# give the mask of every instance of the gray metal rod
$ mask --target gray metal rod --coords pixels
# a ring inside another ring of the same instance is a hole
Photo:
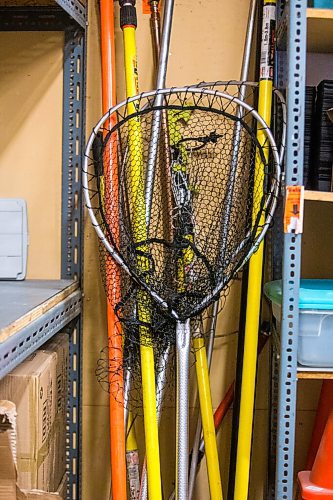
[[[251,49],[255,19],[255,15],[257,0],[251,0],[248,19],[247,29],[244,49],[242,65],[241,74],[241,80],[245,82],[248,78],[249,68],[250,63]]]
[[[201,413],[199,412],[198,416],[195,436],[192,449],[191,458],[189,478],[189,500],[191,500],[193,496],[196,477],[199,449],[199,445],[201,437],[202,429],[202,424]]]
[[[229,220],[231,216],[233,203],[232,202],[234,194],[234,187],[238,162],[242,124],[238,119],[233,134],[233,142],[231,164],[230,169],[230,173],[226,190],[225,211],[225,222],[223,226],[221,238],[222,239],[221,250],[220,254],[223,259],[228,243]],[[248,76],[250,61],[251,48],[255,18],[256,4],[256,0],[251,0],[246,35],[242,64],[241,75],[241,81],[247,80]],[[238,98],[243,100],[246,88],[246,85],[241,85],[239,92]],[[239,107],[237,113],[237,117],[241,119],[244,114],[244,108]],[[237,201],[233,206],[238,206]]]
[[[145,186],[146,216],[147,229],[150,223],[153,191],[155,173],[155,169],[158,150],[161,121],[161,111],[155,111],[154,113],[150,139]],[[174,0],[166,0],[164,10],[162,39],[160,48],[159,65],[156,86],[157,89],[165,88],[165,84],[170,41],[173,14],[174,4]],[[164,96],[158,93],[155,100],[155,106],[162,106],[164,100]]]
[[[241,81],[246,81],[248,78],[252,42],[255,18],[257,0],[251,0],[248,19],[241,73]],[[226,214],[227,221],[231,214],[232,206],[231,201],[233,194],[233,189],[238,161],[239,147],[239,143],[241,131],[241,124],[238,120],[234,131],[230,177],[229,184],[227,191]],[[196,433],[192,451],[192,456],[190,472],[189,489],[189,499],[191,500],[193,495],[198,462],[198,458],[202,428],[201,417],[198,418]],[[213,346],[215,337],[219,301],[215,301],[213,309],[213,313],[207,350],[207,357],[209,368],[210,369]],[[228,225],[227,223],[224,227],[225,230],[222,236],[223,243],[221,253],[223,256],[227,243],[227,236],[226,232]],[[247,86],[245,84],[240,87],[238,98],[243,100]],[[240,118],[244,115],[243,108],[239,107],[237,115]]]
[[[129,397],[131,386],[131,373],[129,369],[127,369],[126,371],[125,369],[124,386],[124,406],[125,404],[124,413],[124,417],[125,433],[127,433],[129,416],[129,407],[128,409],[129,401]]]
[[[176,500],[188,500],[188,475],[189,453],[189,368],[190,346],[190,320],[188,319],[185,323],[177,321],[176,332],[177,373],[176,422]]]

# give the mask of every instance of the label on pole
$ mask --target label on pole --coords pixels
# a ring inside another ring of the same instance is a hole
[[[304,202],[304,186],[286,186],[286,192],[284,216],[284,233],[290,233],[299,234],[303,232],[303,224]]]
[[[137,449],[132,451],[127,451],[126,454],[127,471],[129,483],[130,494],[130,498],[139,498],[140,490],[139,466],[139,457]]]
[[[274,74],[273,75],[274,68],[275,46],[275,38],[276,16],[276,4],[269,4],[264,6],[263,11],[262,36],[261,46],[260,69],[260,80],[273,80]]]
[[[139,93],[139,79],[138,74],[137,61],[136,57],[134,57],[132,62],[133,68],[133,75],[135,83],[135,88],[137,96]]]

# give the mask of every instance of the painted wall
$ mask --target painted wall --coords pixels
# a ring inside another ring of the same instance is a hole
[[[58,32],[40,33],[36,32],[0,33],[0,59],[1,63],[0,86],[0,197],[26,198],[28,206],[29,249],[28,258],[28,278],[58,278],[60,271],[61,192],[62,112],[62,58],[63,34]]]

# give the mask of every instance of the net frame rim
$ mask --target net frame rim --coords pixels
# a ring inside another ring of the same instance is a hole
[[[273,86],[273,94],[278,98],[282,113],[283,121],[283,125],[281,137],[281,142],[279,150],[280,165],[282,165],[284,158],[286,146],[287,112],[287,106],[285,98],[282,92],[277,88]],[[191,85],[191,87],[196,87],[202,89],[208,87],[213,87],[222,86],[226,87],[232,85],[240,87],[244,86],[247,87],[259,88],[260,82],[253,81],[231,80],[219,80],[217,81],[213,81],[207,82],[203,81],[196,84]]]
[[[111,108],[104,114],[93,128],[86,145],[83,158],[82,173],[82,185],[85,202],[90,219],[100,241],[116,262],[133,280],[137,285],[146,290],[155,301],[176,321],[183,320],[176,311],[172,309],[166,301],[143,281],[138,276],[128,265],[118,252],[109,242],[96,218],[89,194],[88,163],[91,159],[90,153],[96,136],[104,123],[110,120],[111,116],[121,108],[127,106],[135,101],[140,101],[148,98],[173,94],[181,93],[205,95],[218,97],[234,103],[239,107],[245,109],[257,123],[259,123],[264,131],[271,149],[275,168],[275,176],[272,181],[272,188],[269,195],[266,199],[265,206],[270,205],[270,209],[265,219],[264,227],[254,241],[251,249],[232,274],[235,275],[239,271],[255,252],[263,240],[270,225],[277,205],[281,174],[280,155],[271,130],[265,121],[254,108],[241,99],[222,91],[208,89],[203,87],[193,86],[184,86],[180,87],[173,87],[143,92],[122,101]],[[189,317],[195,316],[207,307],[208,304],[218,297],[221,291],[232,278],[228,277],[217,285],[214,290],[210,293],[198,304]],[[214,82],[218,84],[222,82]]]

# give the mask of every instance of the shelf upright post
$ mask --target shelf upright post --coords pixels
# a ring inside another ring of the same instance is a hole
[[[276,475],[276,499],[281,500],[293,500],[293,476],[296,412],[297,366],[297,353],[299,318],[299,290],[301,255],[301,233],[289,232],[284,232],[282,283],[283,287],[282,319],[281,326],[278,415]],[[300,186],[302,182],[303,158],[305,79],[306,49],[306,0],[290,0],[287,6],[287,117],[287,140],[285,178],[285,190],[289,186]]]
[[[85,139],[85,106],[84,101],[85,95],[85,31],[77,26],[65,30],[64,62],[63,123],[62,190],[62,247],[61,278],[76,279],[80,281],[82,288],[82,270],[83,252],[82,248],[83,214],[83,209],[81,197],[81,165]],[[80,433],[81,425],[81,351],[82,313],[70,330],[69,367],[69,391],[67,429],[67,461],[68,481],[67,500],[77,500],[81,498],[80,481],[81,466],[80,461],[81,439]]]

